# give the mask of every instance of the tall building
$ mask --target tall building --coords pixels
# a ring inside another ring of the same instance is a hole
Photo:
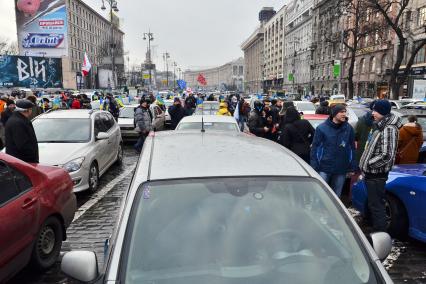
[[[187,85],[195,90],[201,89],[209,91],[237,91],[241,92],[244,91],[244,60],[242,57],[221,66],[207,69],[197,70],[186,70],[184,73],[184,79],[187,83]],[[200,74],[205,78],[207,84],[204,86],[198,82],[198,78]]]
[[[16,10],[16,16],[18,37],[19,55],[30,56],[57,57],[62,58],[62,67],[63,87],[74,89],[78,87],[85,88],[108,87],[106,86],[99,86],[100,82],[109,82],[110,87],[114,87],[114,81],[118,83],[124,78],[123,42],[124,34],[120,29],[118,16],[111,14],[113,24],[81,0],[43,0],[37,10],[29,11],[24,7],[17,5]],[[90,76],[84,78],[80,77],[85,53],[86,52],[92,65]],[[112,53],[114,57],[116,79],[112,78]]]
[[[284,46],[284,26],[286,15],[286,6],[283,6],[269,21],[264,24],[264,89],[266,92],[274,90],[281,90],[283,86],[284,71],[283,68]]]
[[[273,8],[269,7],[264,7],[259,14],[259,18],[260,24],[250,36],[249,38],[242,43],[241,48],[244,52],[245,70],[245,92],[250,93],[263,93],[264,63],[264,27],[265,23],[269,21],[276,13]]]
[[[312,78],[311,74],[312,42],[312,19],[314,2],[311,0],[299,1],[301,0],[293,0],[286,8],[285,34],[284,63],[283,62],[285,73],[283,86],[285,91],[302,94],[308,94],[311,90],[312,86],[311,85]]]

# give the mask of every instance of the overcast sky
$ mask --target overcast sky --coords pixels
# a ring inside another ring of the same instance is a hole
[[[149,0],[118,0],[119,14],[121,21],[122,30],[126,33],[124,45],[130,59],[131,65],[141,63],[145,58],[146,47],[147,43],[143,39],[143,33],[150,29],[156,39],[152,42],[155,62],[159,68],[163,69],[162,53],[169,51],[172,61],[176,61],[181,68],[197,68],[218,66],[243,55],[239,45],[251,34],[258,24],[258,13],[262,7],[269,6],[273,7],[277,10],[285,4],[288,0]],[[14,0],[0,0],[0,37],[5,37],[16,40],[16,31],[14,7]],[[85,0],[85,2],[100,12],[101,0]]]

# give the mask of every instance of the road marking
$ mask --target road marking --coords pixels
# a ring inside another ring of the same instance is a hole
[[[80,218],[88,210],[100,200],[108,193],[120,182],[135,170],[135,167],[132,167],[124,172],[120,175],[108,183],[102,190],[97,192],[85,203],[79,208],[75,214],[73,221],[74,222]]]

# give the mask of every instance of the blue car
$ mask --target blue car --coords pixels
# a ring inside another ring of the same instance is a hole
[[[408,235],[413,238],[426,243],[426,164],[414,164],[412,165],[399,165],[394,167],[389,176],[386,186],[386,211],[388,227],[388,232],[395,238],[403,239]],[[363,180],[359,180],[352,188],[352,202],[354,207],[361,212],[362,216],[368,216],[367,196],[367,192],[365,184]]]

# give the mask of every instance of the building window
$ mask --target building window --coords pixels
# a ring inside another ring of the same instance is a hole
[[[420,26],[424,26],[426,23],[426,6],[419,9],[419,18],[418,25]]]
[[[366,67],[365,64],[365,60],[363,57],[360,62],[360,69],[361,75],[363,72],[364,74],[366,70],[365,67]]]
[[[425,58],[426,60],[426,46],[423,46],[419,51],[416,56],[415,60],[415,64],[421,63],[425,63],[426,62]]]
[[[369,68],[371,73],[374,72],[375,72],[376,66],[376,59],[373,55],[373,58],[372,56],[370,60],[370,64]]]

